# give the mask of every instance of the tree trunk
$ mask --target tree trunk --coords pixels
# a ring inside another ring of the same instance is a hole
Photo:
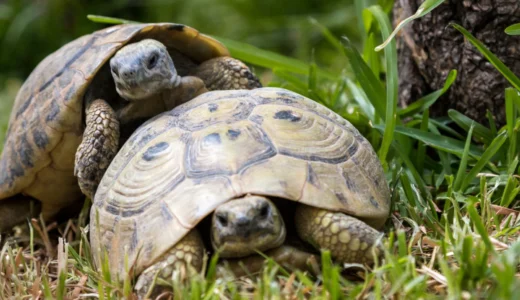
[[[490,110],[499,126],[505,124],[504,97],[504,89],[510,85],[503,77],[469,42],[465,41],[463,35],[448,25],[453,22],[463,26],[484,44],[508,66],[516,75],[520,75],[520,37],[510,36],[504,33],[506,27],[515,23],[520,23],[520,0],[448,0],[424,17],[407,25],[398,38],[400,104],[404,106],[431,92],[441,88],[450,70],[454,69],[458,71],[457,79],[448,92],[431,107],[431,115],[436,116],[446,115],[448,109],[453,108],[478,121],[487,124],[486,111]],[[394,19],[395,24],[414,13],[424,0],[395,0]]]

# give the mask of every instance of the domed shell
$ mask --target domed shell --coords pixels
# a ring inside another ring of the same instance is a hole
[[[83,135],[83,94],[101,67],[125,44],[147,38],[157,39],[165,44],[169,50],[182,54],[195,62],[201,62],[214,57],[229,55],[228,51],[222,44],[190,27],[180,24],[160,23],[158,24],[129,24],[110,27],[79,38],[65,45],[44,59],[34,70],[18,92],[11,115],[3,152],[0,161],[0,200],[21,193],[31,196],[43,202],[43,214],[53,209],[57,209],[68,204],[82,196],[74,172],[74,155]]]
[[[383,225],[389,214],[390,194],[380,161],[368,141],[348,122],[327,108],[298,94],[279,88],[262,88],[249,91],[216,91],[207,93],[149,121],[139,128],[126,143],[113,161],[99,186],[91,213],[91,245],[97,259],[100,247],[106,248],[112,272],[124,272],[124,256],[137,274],[176,243],[219,205],[229,200],[249,193],[283,198],[355,216],[377,229]]]

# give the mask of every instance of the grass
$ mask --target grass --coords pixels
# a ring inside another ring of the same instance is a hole
[[[510,299],[520,294],[520,175],[518,146],[520,138],[520,101],[518,86],[519,79],[477,40],[461,27],[454,25],[511,83],[505,94],[507,125],[497,129],[491,118],[489,127],[479,124],[456,111],[441,119],[430,119],[428,109],[453,83],[457,73],[450,72],[442,89],[424,97],[410,107],[402,109],[397,107],[397,66],[394,41],[389,39],[384,52],[375,52],[374,46],[389,37],[391,32],[387,15],[390,5],[359,7],[364,1],[356,1],[357,9],[363,13],[363,22],[359,23],[365,37],[363,51],[359,51],[347,40],[337,38],[315,20],[310,23],[318,28],[330,43],[332,48],[349,63],[341,74],[331,74],[321,69],[312,61],[307,63],[232,41],[223,40],[237,58],[270,69],[274,78],[265,85],[288,88],[322,103],[350,121],[370,140],[382,160],[392,192],[392,209],[386,228],[385,250],[381,262],[370,268],[356,269],[332,264],[328,252],[322,252],[320,274],[316,276],[301,272],[289,273],[268,259],[262,273],[242,278],[217,277],[216,258],[208,258],[205,275],[194,276],[187,282],[173,282],[175,299],[282,299],[483,299]],[[6,241],[0,252],[0,298],[51,298],[64,299],[85,298],[114,299],[132,296],[132,281],[128,279],[119,284],[111,279],[105,263],[98,269],[93,264],[84,230],[84,217],[59,225],[32,221],[26,240],[23,233]],[[58,243],[47,232],[57,232],[65,239]],[[83,217],[89,211],[85,206]],[[516,33],[517,26],[509,30]],[[380,80],[383,71],[385,80]]]

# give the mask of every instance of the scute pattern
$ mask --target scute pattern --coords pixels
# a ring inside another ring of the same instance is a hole
[[[177,242],[220,204],[248,193],[279,197],[334,211],[341,211],[356,217],[376,228],[380,228],[388,216],[390,195],[381,165],[369,143],[351,124],[323,106],[292,92],[275,88],[263,88],[249,91],[217,91],[204,94],[146,123],[136,131],[116,157],[103,179],[95,199],[93,213],[99,212],[101,235],[105,239],[103,243],[119,249],[109,252],[112,270],[122,272],[124,264],[122,254],[124,245],[139,245],[126,252],[137,273],[150,265]],[[137,238],[122,230],[122,226],[137,233]],[[132,214],[125,211],[138,207]],[[142,226],[131,225],[135,221]]]
[[[318,116],[314,113],[297,108],[293,108],[289,110],[279,105],[262,105],[257,107],[253,110],[253,114],[261,117],[264,121],[262,127],[266,132],[278,149],[280,154],[291,156],[307,160],[318,161],[334,164],[346,161],[349,157],[350,150],[355,146],[356,141],[352,135],[339,126],[324,119]]]
[[[254,103],[244,95],[239,94],[239,96],[232,99],[224,98],[221,104],[218,99],[211,103],[204,103],[190,110],[186,111],[186,113],[179,118],[180,127],[188,131],[196,131],[218,123],[230,123],[236,121],[242,120],[247,118],[253,109]],[[204,119],[200,117],[204,115]]]
[[[22,86],[15,100],[3,151],[0,160],[0,200],[22,193],[42,201],[44,217],[50,217],[60,208],[77,200],[82,196],[73,172],[75,152],[80,143],[83,132],[83,97],[89,85],[101,68],[119,48],[128,43],[148,38],[154,38],[164,42],[169,49],[175,49],[197,63],[216,57],[229,55],[228,50],[215,40],[187,26],[168,23],[128,24],[107,28],[79,38],[65,45],[41,61]],[[49,181],[60,182],[61,189],[57,192],[54,185],[44,184]]]
[[[276,152],[268,137],[262,130],[246,121],[242,121],[228,125],[223,125],[213,129],[215,127],[208,127],[194,133],[188,142],[185,160],[187,176],[191,178],[197,178],[215,175],[231,175],[235,174],[247,166],[253,164],[258,161],[274,156]],[[229,134],[230,130],[234,134]]]

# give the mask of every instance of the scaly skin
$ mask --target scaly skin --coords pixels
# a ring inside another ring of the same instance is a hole
[[[149,290],[154,280],[155,276],[167,282],[171,282],[173,276],[178,278],[176,279],[185,280],[191,274],[200,272],[202,268],[204,249],[204,245],[198,231],[194,229],[187,234],[186,236],[167,252],[154,264],[141,273],[135,285],[135,290],[139,299],[144,299],[148,297],[154,299],[163,292],[171,290],[168,286],[164,286],[160,284],[161,280],[157,280],[151,291]]]
[[[111,106],[103,100],[98,99],[89,104],[86,110],[86,126],[83,140],[76,153],[75,172],[81,189],[86,196],[92,198],[103,175],[116,154],[119,147],[119,123]]]
[[[228,57],[215,58],[201,64],[194,72],[194,76],[179,76],[172,60],[165,46],[156,40],[146,39],[139,42],[125,46],[118,51],[110,61],[111,72],[118,94],[130,102],[115,113],[105,100],[104,115],[110,119],[110,124],[115,124],[119,121],[121,128],[136,120],[145,120],[184,103],[209,90],[220,89],[250,89],[262,86],[246,65],[235,59]],[[85,195],[92,198],[106,169],[119,149],[120,127],[112,125],[108,128],[103,128],[102,136],[94,136],[101,125],[96,123],[88,123],[100,119],[95,110],[87,108],[86,115],[87,123],[82,142],[76,153],[75,172],[80,188]],[[91,101],[87,94],[86,105]]]
[[[300,238],[312,245],[318,249],[326,249],[330,250],[332,258],[336,261],[342,263],[364,263],[368,264],[373,263],[373,254],[371,250],[375,246],[374,250],[377,256],[380,252],[379,246],[376,243],[381,234],[376,230],[360,220],[339,212],[333,212],[305,205],[299,205],[296,210],[295,221],[296,229]]]
[[[239,60],[229,57],[218,57],[204,62],[196,68],[195,72],[193,75],[202,79],[209,90],[222,90],[245,89],[253,89],[262,87],[258,79],[244,63]]]

